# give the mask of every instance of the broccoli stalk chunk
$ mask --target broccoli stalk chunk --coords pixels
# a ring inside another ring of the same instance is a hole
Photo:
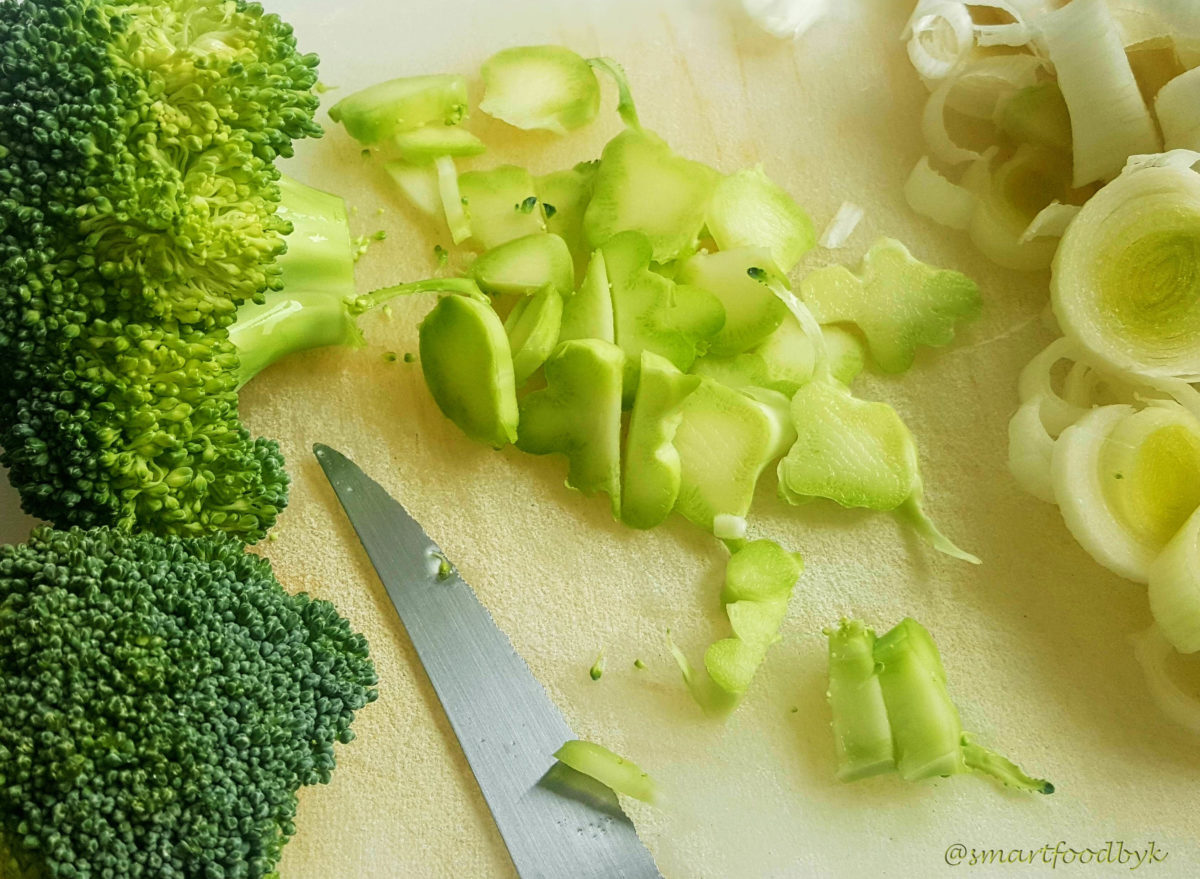
[[[0,547],[0,673],[5,683],[0,705],[0,850],[40,879],[96,876],[181,878],[221,876],[257,879],[272,876],[285,844],[294,833],[298,788],[329,781],[335,765],[335,744],[351,742],[354,713],[378,697],[366,640],[327,602],[285,592],[266,560],[246,552],[242,543],[228,536],[185,538],[132,535],[110,529],[57,531],[37,529],[25,545]]]
[[[837,627],[824,630],[829,640],[830,676],[828,695],[832,711],[840,780],[852,781],[895,769],[907,782],[977,771],[1018,790],[1050,794],[1055,790],[1050,782],[1029,776],[1008,759],[979,745],[973,736],[963,731],[958,711],[948,694],[946,674],[938,649],[927,629],[909,617],[879,638],[860,621],[843,619]]]

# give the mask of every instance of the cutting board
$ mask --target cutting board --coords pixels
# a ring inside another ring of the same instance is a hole
[[[1048,276],[1000,270],[973,251],[963,235],[938,228],[907,210],[900,187],[922,150],[918,119],[925,94],[898,38],[912,3],[834,0],[831,14],[797,43],[757,33],[734,2],[650,0],[343,0],[335,4],[274,0],[269,5],[293,22],[304,47],[321,55],[327,105],[353,89],[394,76],[449,71],[474,74],[487,55],[507,45],[553,42],[618,59],[628,70],[643,122],[684,154],[728,171],[759,162],[808,209],[820,229],[845,199],[863,206],[866,218],[843,249],[814,251],[799,271],[833,262],[855,262],[878,235],[894,235],[927,261],[970,273],[984,289],[985,314],[947,350],[923,353],[911,373],[899,378],[864,377],[858,393],[896,405],[918,438],[930,512],[955,541],[984,559],[979,568],[936,555],[890,518],[818,504],[793,509],[776,500],[773,476],[762,484],[750,530],[803,552],[808,564],[781,635],[740,709],[725,723],[704,718],[690,700],[666,649],[666,629],[693,658],[727,630],[718,602],[725,550],[681,519],[644,534],[614,524],[604,502],[564,488],[565,463],[471,444],[436,411],[416,364],[384,361],[383,353],[416,351],[416,325],[433,301],[417,297],[364,320],[366,348],[304,353],[270,369],[243,391],[243,414],[251,431],[280,439],[294,478],[291,504],[265,552],[288,587],[332,600],[371,641],[381,680],[380,701],[363,711],[331,785],[302,792],[297,832],[281,863],[283,879],[512,877],[505,850],[407,638],[308,450],[318,440],[349,453],[407,506],[456,563],[579,733],[635,760],[658,779],[668,798],[661,808],[627,804],[666,879],[1039,874],[1052,872],[1039,848],[1146,849],[1168,857],[1141,868],[1159,877],[1200,875],[1200,746],[1160,716],[1147,694],[1127,637],[1150,623],[1143,590],[1107,574],[1072,542],[1056,509],[1022,494],[1006,470],[1006,434],[1019,368],[1053,337],[1044,320]],[[835,781],[822,629],[848,613],[883,629],[909,614],[925,623],[938,641],[964,724],[981,739],[1059,786],[1053,797],[1012,794],[971,776],[908,786],[890,775],[846,786]],[[360,289],[429,276],[446,233],[420,222],[341,130],[301,146],[287,173],[347,197],[356,233],[388,232],[358,264]],[[619,127],[608,83],[600,120],[566,138],[520,133],[476,114],[469,125],[493,147],[474,168],[512,160],[539,174],[594,157]],[[1035,864],[970,866],[972,849],[1024,850]],[[9,491],[0,500],[0,537],[21,540],[27,530]],[[1123,875],[1131,865],[1060,864],[1068,875]],[[603,651],[607,671],[595,682],[587,671]]]

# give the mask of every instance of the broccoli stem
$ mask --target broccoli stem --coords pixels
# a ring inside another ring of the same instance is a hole
[[[299,351],[326,346],[362,346],[363,339],[355,319],[399,296],[429,292],[451,292],[482,296],[474,282],[467,278],[430,279],[385,287],[363,295],[356,295],[354,279],[354,256],[345,206],[342,199],[282,176],[280,215],[293,224],[286,253],[281,257],[282,277],[281,290],[267,292],[262,303],[243,304],[228,334],[239,355],[238,388],[242,387],[261,371],[286,356]]]

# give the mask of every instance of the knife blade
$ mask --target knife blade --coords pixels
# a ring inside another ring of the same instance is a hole
[[[456,569],[405,508],[345,456],[329,447],[318,443],[312,448],[400,617],[452,726],[521,879],[661,879],[661,874],[610,790],[556,762],[552,755],[563,743],[576,737],[553,702]]]

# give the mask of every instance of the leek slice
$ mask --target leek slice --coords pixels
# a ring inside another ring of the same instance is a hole
[[[1155,98],[1155,112],[1163,133],[1164,150],[1183,149],[1200,151],[1200,67],[1196,67],[1174,78],[1161,88]]]
[[[484,94],[478,107],[481,111],[518,128],[528,130],[538,129],[562,134],[590,123],[597,115],[600,104],[600,90],[592,68],[585,59],[565,47],[554,45],[541,45],[508,48],[494,54],[482,65],[481,74],[484,84]]]
[[[949,76],[964,60],[974,46],[975,40],[973,21],[964,3],[950,0],[921,0],[902,33],[910,60],[920,75],[928,80],[940,80]]]
[[[1040,17],[1038,24],[1056,73],[1058,83],[1070,112],[1074,161],[1073,182],[1076,187],[1117,176],[1129,155],[1158,152],[1160,145],[1158,133],[1129,63],[1120,34],[1105,0],[1073,0],[1065,5]]]
[[[857,227],[864,215],[864,209],[855,203],[844,201],[823,231],[818,242],[821,247],[828,249],[836,249],[841,247]]]
[[[1162,401],[1141,410],[1119,404],[1099,407],[1062,432],[1054,447],[1053,466],[1055,495],[1064,518],[1074,537],[1101,565],[1123,577],[1146,584],[1152,562],[1200,504],[1200,423],[1180,405]]]
[[[829,0],[742,0],[742,5],[748,15],[762,28],[768,33],[780,38],[797,38],[804,33],[826,13]]]
[[[1148,593],[1152,613],[1164,637],[1181,653],[1192,653],[1200,651],[1200,506],[1149,566]]]
[[[653,804],[659,800],[659,793],[656,785],[649,775],[632,762],[595,743],[582,740],[569,740],[552,755],[563,764],[595,779],[616,792]]]
[[[1164,379],[1194,380],[1200,373],[1200,176],[1187,167],[1200,158],[1196,153],[1176,151],[1159,156],[1134,159],[1119,177],[1104,187],[1086,203],[1065,232],[1055,259],[1051,285],[1052,303],[1063,332],[1099,361],[1162,386]]]
[[[1175,652],[1171,644],[1156,625],[1152,625],[1148,629],[1129,637],[1134,646],[1135,657],[1142,668],[1147,686],[1154,701],[1166,716],[1174,722],[1200,736],[1200,698],[1193,694],[1186,693],[1172,680],[1167,668],[1167,662]]]
[[[943,226],[964,231],[968,229],[976,209],[978,198],[969,188],[952,182],[932,167],[928,156],[922,156],[912,170],[905,182],[904,193],[906,201],[915,212],[931,219]]]

